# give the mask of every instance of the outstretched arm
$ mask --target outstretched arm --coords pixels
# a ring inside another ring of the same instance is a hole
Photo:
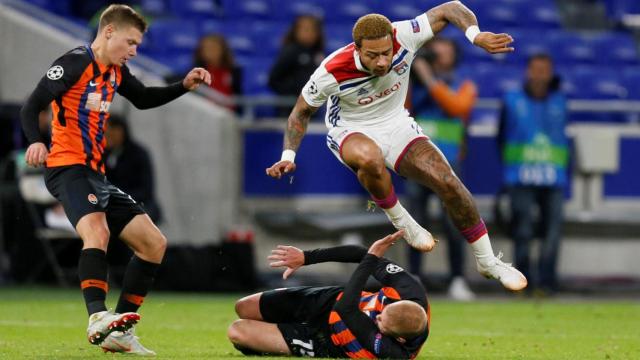
[[[288,119],[287,127],[285,131],[284,142],[284,150],[282,159],[266,170],[267,175],[280,179],[283,174],[294,172],[296,167],[294,161],[296,151],[297,151],[306,132],[307,126],[312,115],[316,112],[318,108],[309,105],[301,94],[298,99]]]
[[[434,34],[443,30],[446,25],[450,23],[461,29],[473,44],[482,48],[491,53],[502,53],[514,51],[514,48],[507,46],[513,42],[513,38],[509,35],[504,33],[496,34],[489,32],[481,32],[478,28],[478,22],[475,15],[472,11],[459,1],[451,1],[432,8],[426,12],[430,25]]]
[[[367,248],[356,245],[346,245],[328,248],[322,248],[304,251],[298,248],[291,246],[278,245],[276,249],[272,250],[271,255],[267,258],[271,261],[270,266],[276,268],[286,267],[282,277],[286,279],[295,271],[299,268],[305,265],[328,262],[359,263],[367,253]]]
[[[163,87],[147,87],[134,76],[130,72],[127,66],[122,66],[122,81],[117,90],[119,94],[131,101],[136,108],[143,109],[147,109],[157,107],[165,104],[196,88],[202,83],[211,84],[211,75],[205,69],[199,68],[195,68],[190,71],[182,81]]]

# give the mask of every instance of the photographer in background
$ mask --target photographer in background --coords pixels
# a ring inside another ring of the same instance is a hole
[[[461,164],[465,154],[466,129],[477,94],[476,86],[471,80],[462,78],[455,72],[460,56],[460,51],[452,40],[439,37],[427,42],[418,54],[413,64],[413,83],[409,97],[412,114],[425,133],[440,149],[456,173],[460,177]],[[468,286],[463,276],[464,254],[464,239],[452,222],[444,208],[441,208],[442,225],[448,242],[448,254],[450,269],[450,284],[448,294],[453,299],[461,301],[473,300],[475,296]],[[430,228],[431,217],[429,213],[428,204],[430,197],[435,194],[430,190],[412,181],[407,181],[408,208],[418,222],[426,228]],[[410,271],[417,275],[421,275],[422,261],[422,253],[409,247],[409,259]]]

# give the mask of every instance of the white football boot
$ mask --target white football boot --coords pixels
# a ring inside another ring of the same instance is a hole
[[[140,320],[140,315],[132,312],[119,314],[108,311],[102,311],[92,314],[89,318],[89,324],[87,330],[88,339],[91,344],[98,345],[104,341],[111,332],[116,331],[126,331],[134,325]]]
[[[528,283],[526,277],[509,263],[505,263],[500,260],[503,255],[501,251],[498,256],[489,260],[486,265],[479,264],[481,263],[476,261],[478,272],[487,278],[499,280],[506,289],[513,291],[518,291],[524,289]]]
[[[402,212],[400,216],[396,217],[393,217],[387,213],[385,213],[397,230],[404,230],[404,238],[411,247],[423,252],[429,252],[435,247],[437,240],[433,237],[431,233],[418,224],[404,208],[402,208]]]
[[[104,352],[121,353],[131,354],[143,356],[156,356],[155,352],[144,347],[139,341],[139,338],[135,334],[134,327],[126,331],[115,331],[109,334],[105,340],[100,345]]]

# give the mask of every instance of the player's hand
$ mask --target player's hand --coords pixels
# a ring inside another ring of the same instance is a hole
[[[404,230],[400,230],[394,233],[376,241],[372,244],[368,251],[369,254],[372,254],[378,257],[383,257],[385,253],[397,240],[402,238],[404,234]]]
[[[25,156],[25,162],[30,166],[34,167],[38,167],[44,164],[47,158],[49,153],[45,144],[41,142],[37,142],[30,145],[27,149]]]
[[[284,160],[277,162],[269,168],[266,169],[266,174],[274,178],[280,179],[284,174],[288,174],[294,172],[296,169],[296,164],[289,161]]]
[[[493,54],[498,53],[504,53],[513,52],[514,48],[509,45],[514,41],[512,37],[508,34],[504,33],[497,34],[490,32],[481,32],[475,37],[474,41],[474,45],[482,48],[488,52]]]
[[[206,70],[202,68],[197,67],[192,69],[185,77],[183,81],[183,86],[190,91],[196,89],[201,83],[205,83],[210,86],[211,82],[211,77],[210,73]]]
[[[270,260],[270,266],[275,268],[286,267],[286,268],[283,274],[283,279],[287,279],[290,275],[303,265],[305,260],[303,251],[295,247],[278,245],[276,249],[272,250],[270,256],[268,256],[268,260]]]

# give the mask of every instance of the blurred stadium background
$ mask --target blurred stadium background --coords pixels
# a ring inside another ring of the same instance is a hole
[[[171,245],[156,289],[221,291],[246,290],[280,285],[279,274],[269,269],[265,256],[275,244],[289,244],[307,248],[350,242],[368,242],[392,229],[381,212],[366,212],[367,197],[352,174],[340,165],[326,148],[324,120],[319,115],[311,125],[297,159],[298,170],[292,178],[278,182],[264,176],[264,169],[280,156],[285,119],[279,116],[277,106],[289,107],[293,99],[274,95],[267,85],[268,73],[281,46],[285,31],[298,14],[311,14],[324,18],[326,54],[350,42],[351,26],[359,16],[373,11],[387,15],[392,21],[412,18],[441,2],[432,0],[363,1],[319,0],[126,0],[150,19],[150,28],[132,66],[136,75],[148,84],[160,83],[191,68],[196,45],[202,36],[216,32],[225,36],[243,73],[242,95],[228,98],[207,88],[156,110],[140,111],[118,96],[111,112],[128,117],[133,137],[150,149],[153,159],[158,199],[165,213],[161,226]],[[469,132],[469,159],[465,163],[465,182],[471,190],[490,229],[495,248],[512,260],[512,242],[496,217],[496,209],[506,210],[500,192],[500,165],[495,141],[501,93],[521,84],[528,55],[547,50],[552,56],[569,101],[571,123],[567,130],[572,140],[571,185],[565,195],[566,216],[559,263],[561,291],[588,295],[637,296],[640,288],[640,168],[637,157],[640,152],[640,1],[630,0],[469,0],[463,2],[476,13],[482,29],[513,34],[516,51],[506,56],[491,56],[467,43],[462,32],[450,26],[442,34],[457,41],[463,53],[459,70],[477,82],[480,98],[472,116]],[[40,0],[0,0],[0,103],[2,107],[2,203],[0,218],[0,284],[46,283],[73,286],[78,280],[72,275],[80,242],[43,226],[33,208],[33,200],[19,190],[21,136],[17,111],[53,59],[73,47],[90,42],[93,34],[91,17],[107,5],[108,1]],[[330,265],[303,270],[293,283],[325,284],[345,280],[345,266]],[[445,243],[426,260],[427,282],[434,293],[444,289],[446,266]],[[477,276],[470,261],[467,268],[472,288],[480,293],[501,291],[496,285]],[[405,247],[399,245],[392,256],[403,263]],[[224,107],[230,101],[236,105],[237,112]],[[393,179],[401,192],[403,179]]]
[[[359,16],[373,11],[387,15],[392,21],[412,18],[443,1],[427,0],[364,1],[320,0],[125,0],[148,17],[151,26],[137,57],[129,66],[146,84],[159,84],[181,75],[193,65],[193,53],[202,35],[222,34],[229,43],[238,66],[242,68],[242,96],[228,97],[206,88],[155,110],[138,111],[119,96],[111,109],[129,120],[132,136],[149,149],[153,159],[156,195],[165,215],[160,225],[170,244],[154,290],[222,292],[233,295],[179,295],[154,291],[144,311],[148,320],[139,332],[150,346],[169,358],[238,356],[224,338],[224,330],[233,317],[233,299],[250,291],[286,285],[325,285],[345,282],[351,266],[332,264],[303,269],[286,283],[269,267],[265,256],[276,244],[291,244],[305,249],[354,242],[368,243],[392,230],[382,212],[367,212],[367,197],[353,175],[335,160],[326,147],[323,116],[314,118],[297,158],[298,170],[290,179],[275,182],[263,173],[280,156],[285,120],[280,109],[292,106],[293,98],[276,96],[268,86],[268,74],[281,47],[284,34],[297,14],[310,14],[323,18],[327,54],[350,41],[351,26]],[[502,250],[509,262],[514,248],[504,223],[510,217],[504,196],[500,194],[500,163],[495,140],[502,92],[521,85],[527,56],[543,51],[551,53],[569,99],[571,150],[571,183],[565,194],[565,219],[559,262],[560,289],[557,299],[542,303],[525,301],[505,293],[499,285],[478,276],[471,256],[467,256],[467,280],[481,301],[476,304],[451,304],[444,296],[447,286],[446,241],[427,257],[423,268],[433,305],[437,328],[425,351],[429,358],[639,359],[637,338],[640,289],[640,66],[640,0],[469,0],[463,2],[477,14],[481,29],[513,34],[516,51],[506,56],[491,56],[470,45],[459,30],[449,27],[443,34],[457,41],[463,53],[459,71],[477,82],[480,95],[469,126],[469,158],[465,163],[464,178],[488,224],[495,250]],[[42,209],[21,159],[25,146],[17,116],[20,106],[54,59],[71,48],[91,42],[96,15],[110,1],[68,0],[0,0],[0,325],[0,358],[43,357],[89,357],[82,334],[83,316],[75,271],[80,241],[67,231],[48,227],[42,219]],[[400,263],[406,264],[406,245],[398,244],[389,255]],[[109,280],[118,288],[123,266],[114,266]],[[395,177],[395,186],[402,193],[403,179]],[[162,316],[175,319],[167,325]],[[442,232],[437,222],[433,232]]]

